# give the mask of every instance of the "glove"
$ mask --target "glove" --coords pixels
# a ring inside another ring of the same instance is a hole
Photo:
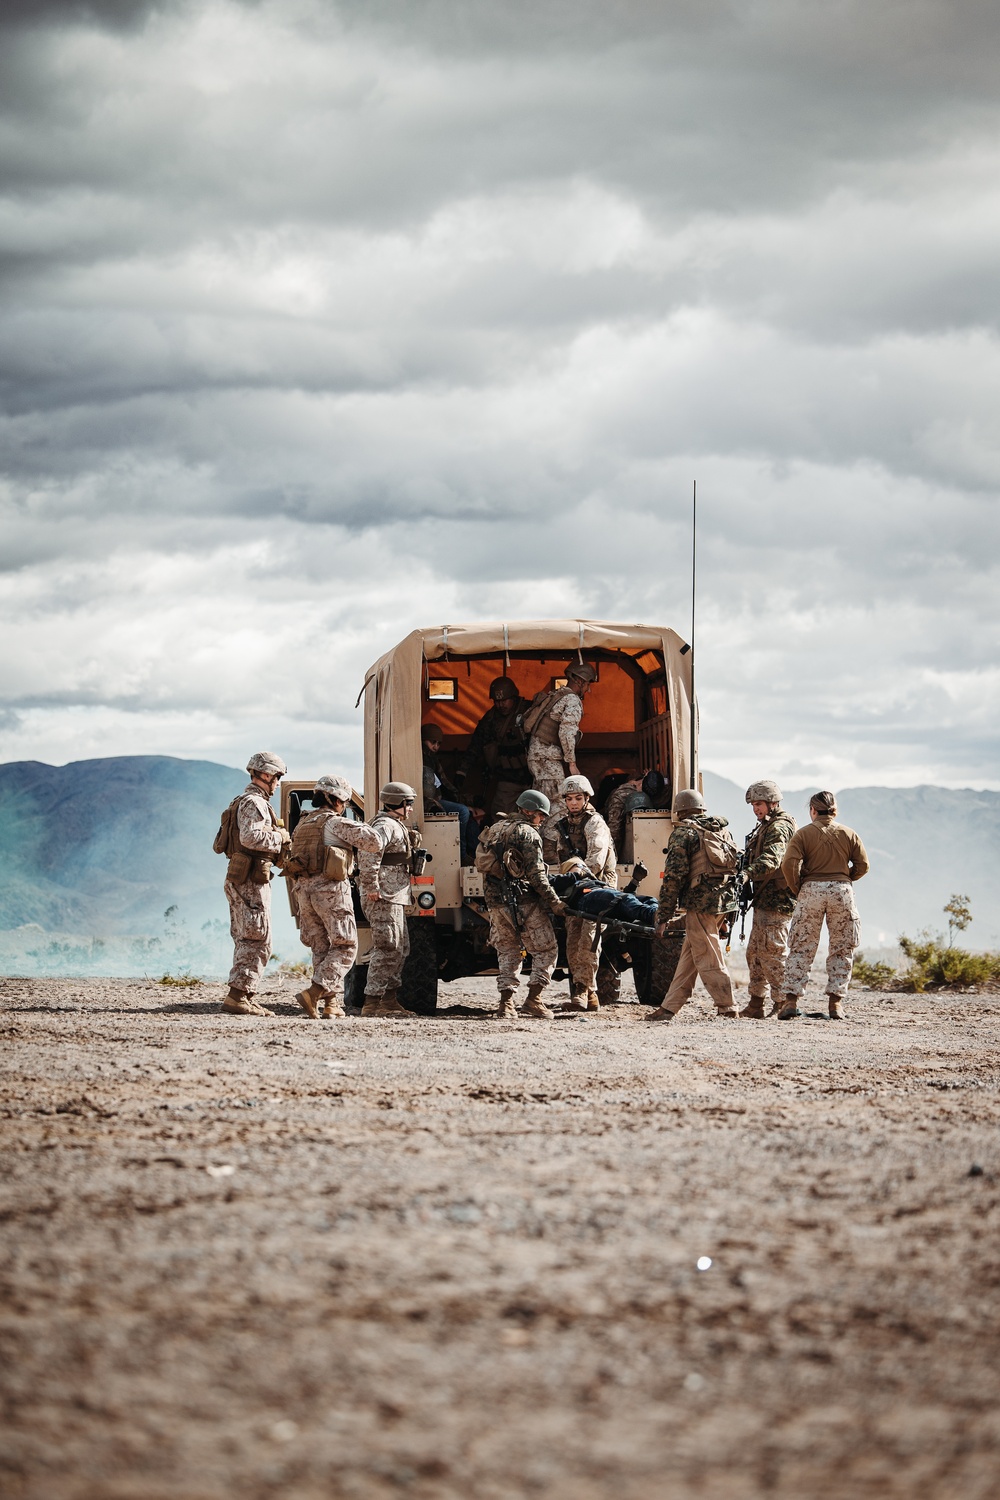
[[[280,837],[282,850],[292,843],[292,836],[286,828],[281,827],[276,830]]]
[[[550,907],[550,912],[554,915],[561,915],[567,912],[568,909],[565,903],[560,899],[556,898]]]

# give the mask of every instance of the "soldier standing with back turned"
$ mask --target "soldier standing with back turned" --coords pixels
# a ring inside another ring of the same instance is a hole
[[[681,790],[675,798],[675,810],[681,821],[671,834],[666,851],[664,875],[659,896],[656,933],[659,938],[678,907],[685,911],[685,936],[674,979],[660,1007],[649,1015],[650,1022],[669,1022],[690,997],[700,975],[721,1017],[736,1018],[734,987],[722,951],[719,933],[725,919],[737,908],[737,897],[733,878],[739,853],[727,832],[728,819],[708,816],[702,796],[694,790]],[[710,839],[719,853],[731,851],[730,874],[712,861],[705,846]]]
[[[380,791],[381,808],[370,824],[379,837],[379,849],[359,851],[359,883],[363,911],[371,926],[372,947],[362,1017],[412,1018],[413,1014],[399,1003],[398,996],[404,963],[409,953],[409,938],[405,908],[410,902],[411,859],[416,843],[416,833],[407,826],[416,798],[415,789],[401,782],[389,782]]]
[[[765,1003],[770,996],[772,1016],[780,1009],[784,986],[785,963],[788,955],[788,930],[796,902],[781,871],[781,864],[796,827],[794,818],[781,808],[781,790],[774,781],[762,780],[747,788],[746,799],[759,822],[746,843],[746,874],[752,885],[753,924],[746,951],[749,974],[749,1003],[741,1012],[742,1018],[763,1019]]]
[[[251,782],[226,810],[215,848],[229,856],[224,889],[231,913],[231,934],[234,940],[234,961],[229,977],[229,992],[222,1009],[234,1015],[273,1015],[254,998],[257,986],[271,956],[271,901],[270,884],[272,860],[291,840],[271,809],[270,800],[287,769],[282,759],[271,752],[260,752],[253,755],[246,766]]]

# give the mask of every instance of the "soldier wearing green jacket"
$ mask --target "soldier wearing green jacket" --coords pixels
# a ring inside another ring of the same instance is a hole
[[[736,1017],[734,989],[721,948],[720,931],[737,904],[734,874],[739,853],[728,831],[728,820],[707,815],[703,798],[697,791],[683,790],[676,795],[675,810],[681,821],[671,834],[665,858],[664,875],[659,896],[656,932],[659,937],[678,908],[685,912],[685,937],[674,979],[660,1007],[651,1012],[650,1021],[669,1022],[690,997],[700,975],[721,1017]]]
[[[747,1019],[763,1019],[765,1002],[770,998],[772,1016],[781,1007],[788,947],[789,926],[796,902],[780,867],[796,828],[795,818],[781,808],[782,791],[773,780],[754,782],[747,790],[746,799],[758,820],[757,826],[748,838],[746,849],[746,873],[752,885],[753,924],[746,952],[749,975],[749,1002],[740,1014]]]

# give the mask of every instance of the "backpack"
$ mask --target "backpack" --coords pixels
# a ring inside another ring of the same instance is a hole
[[[475,856],[475,867],[482,875],[500,879],[505,872],[502,863],[503,855],[503,841],[501,836],[505,830],[505,815],[501,814],[496,822],[480,834]]]
[[[324,842],[326,824],[333,814],[320,810],[300,818],[295,830],[290,848],[283,863],[284,873],[293,877],[322,875],[327,879],[339,881],[348,878],[353,869],[353,849],[328,845]]]
[[[739,862],[739,850],[727,828],[711,829],[694,824],[699,836],[699,847],[691,861],[690,874],[693,881],[699,878],[730,880],[735,876]]]
[[[521,727],[525,735],[529,737],[535,730],[555,700],[558,690],[543,690],[535,694],[528,708],[521,719]]]
[[[244,794],[240,793],[221,814],[220,827],[213,842],[213,851],[218,854],[227,854],[231,856],[240,851],[237,811]]]

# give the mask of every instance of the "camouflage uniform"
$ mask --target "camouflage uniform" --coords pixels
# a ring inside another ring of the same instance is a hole
[[[611,793],[605,806],[604,814],[618,857],[622,858],[624,854],[624,841],[628,798],[635,796],[640,788],[632,782],[626,781]]]
[[[818,946],[824,918],[828,928],[827,995],[841,999],[846,995],[852,971],[854,953],[861,941],[861,925],[853,895],[853,882],[869,871],[868,856],[857,833],[843,825],[830,822],[820,826],[810,825],[798,831],[790,842],[783,861],[783,873],[797,901],[790,932],[790,951],[785,970],[785,994],[798,998],[804,993]],[[823,844],[823,875],[831,874],[833,878],[816,878],[810,874],[810,851]],[[832,848],[840,848],[839,861],[829,859]],[[830,870],[831,863],[840,862],[841,871]]]
[[[410,950],[405,908],[410,902],[410,859],[415,843],[414,832],[386,811],[380,811],[370,825],[378,837],[379,849],[359,851],[359,881],[363,911],[371,927],[372,948],[365,996],[374,996],[397,991],[400,985],[403,966]]]
[[[458,769],[462,777],[472,773],[482,780],[481,795],[488,820],[499,812],[514,813],[517,795],[531,785],[532,777],[528,767],[526,742],[520,727],[520,719],[530,706],[528,700],[520,697],[509,713],[501,714],[495,704],[479,721]]]
[[[549,798],[553,816],[564,811],[559,789],[566,776],[569,763],[575,764],[580,725],[583,713],[583,700],[576,691],[567,688],[548,711],[547,717],[555,721],[557,732],[557,743],[545,744],[537,731],[532,736],[527,755],[527,761],[535,789],[541,791]]]
[[[684,819],[672,832],[668,844],[657,912],[657,923],[669,922],[678,908],[685,910],[685,939],[672,983],[662,1003],[662,1008],[675,1015],[691,996],[699,975],[718,1010],[728,1012],[734,1008],[735,998],[732,980],[725,963],[719,933],[725,918],[735,910],[737,903],[735,884],[720,877],[707,874],[698,875],[695,870],[701,846],[698,829],[721,831],[728,826],[728,820],[699,813]]]
[[[234,958],[228,981],[230,987],[250,995],[254,993],[271,955],[271,897],[269,877],[259,884],[251,880],[236,882],[227,878],[224,887],[231,914],[230,932],[234,940]],[[279,853],[285,841],[276,825],[277,821],[266,796],[258,786],[250,783],[242,793],[237,812],[239,841],[246,850],[253,850],[266,859]]]
[[[526,818],[517,813],[506,820],[498,839],[500,857],[513,850],[523,876],[516,881],[518,915],[517,920],[504,900],[504,889],[500,880],[486,874],[484,880],[485,896],[490,915],[490,941],[498,956],[498,991],[517,991],[523,953],[532,955],[529,989],[541,990],[548,985],[558,954],[558,946],[549,915],[558,899],[549,882],[545,869],[540,835]]]
[[[747,871],[753,887],[753,923],[746,951],[749,974],[749,995],[752,1000],[777,1000],[785,991],[785,965],[788,955],[788,930],[795,902],[781,871],[781,862],[796,828],[794,817],[782,810],[776,809],[759,822],[747,840]]]
[[[348,879],[337,881],[320,874],[299,877],[294,884],[301,941],[312,949],[313,981],[322,987],[334,1006],[343,1006],[345,976],[354,964],[357,952],[357,930],[351,886]],[[323,832],[324,845],[381,853],[382,843],[376,830],[368,824],[347,819],[331,812],[327,816]]]
[[[588,802],[579,814],[567,814],[556,821],[554,828],[557,837],[559,859],[564,860],[576,855],[583,860],[592,874],[612,885],[616,882],[617,865],[610,831],[606,822]],[[565,921],[566,937],[566,954],[571,980],[571,993],[596,992],[597,974],[600,958],[600,941],[596,936],[596,923],[579,916],[567,914]]]

